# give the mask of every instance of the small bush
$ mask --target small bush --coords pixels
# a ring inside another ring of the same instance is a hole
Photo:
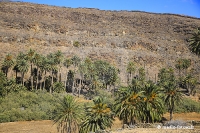
[[[193,112],[199,112],[200,114],[200,103],[187,98],[184,98],[181,104],[177,105],[175,108],[174,112],[176,113],[180,113]]]
[[[77,41],[76,40],[73,44],[74,47],[80,47],[80,43]]]

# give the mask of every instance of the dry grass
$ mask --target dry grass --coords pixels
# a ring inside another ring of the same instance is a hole
[[[43,120],[45,121],[32,121],[14,122],[4,123],[0,123],[0,133],[58,133],[57,130],[56,125],[52,125],[54,124],[53,121],[47,120]],[[115,119],[114,125],[113,126],[111,130],[112,130],[112,133],[181,133],[179,132],[186,133],[191,133],[196,132],[196,133],[200,132],[200,129],[189,130],[183,129],[182,130],[178,129],[166,129],[148,128],[142,128],[129,130],[129,129],[119,131],[121,130],[116,131],[118,130],[117,129],[121,128],[122,124],[118,119]],[[196,113],[188,113],[186,114],[183,113],[179,114],[175,114],[174,117],[175,119],[188,120],[200,120],[200,114]],[[165,114],[164,117],[165,115],[168,119],[169,114]]]

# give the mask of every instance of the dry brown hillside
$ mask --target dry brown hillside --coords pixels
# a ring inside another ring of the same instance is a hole
[[[175,61],[179,58],[186,58],[192,60],[192,66],[196,69],[196,74],[200,74],[200,58],[190,52],[187,46],[187,39],[191,37],[191,33],[198,27],[200,26],[200,19],[191,17],[171,14],[158,14],[134,11],[106,11],[95,9],[75,8],[77,9],[63,7],[59,7],[35,4],[18,2],[0,2],[0,60],[2,60],[5,54],[10,53],[16,54],[20,51],[26,51],[31,48],[36,50],[41,53],[47,54],[56,50],[60,50],[67,56],[72,56],[73,54],[77,54],[83,58],[88,56],[94,59],[103,59],[108,61],[120,68],[122,82],[126,82],[125,69],[128,61],[132,60],[136,62],[138,66],[143,66],[145,63],[145,69],[148,74],[147,78],[154,79],[159,69],[166,66],[174,66]],[[78,42],[79,47],[73,47],[74,42]]]

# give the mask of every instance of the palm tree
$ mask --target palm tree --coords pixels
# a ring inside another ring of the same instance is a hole
[[[193,52],[198,55],[200,55],[200,27],[198,28],[197,29],[194,33],[193,33],[191,38],[189,40],[189,44],[190,42],[189,47],[191,50]]]
[[[178,69],[179,73],[179,78],[181,78],[181,71],[183,68],[183,60],[182,59],[178,59],[177,64],[176,62],[175,67]]]
[[[2,66],[5,71],[6,77],[8,77],[8,75],[7,75],[9,70],[14,64],[13,56],[11,54],[7,54],[3,62],[3,65]]]
[[[95,132],[101,130],[103,130],[107,128],[112,126],[113,120],[114,120],[113,115],[111,110],[103,100],[103,98],[98,97],[98,98],[93,100],[94,106],[84,108],[86,109],[86,119],[85,121],[81,123],[80,132],[81,133]]]
[[[72,60],[69,58],[68,58],[64,60],[64,65],[66,68],[67,69],[66,72],[65,87],[66,89],[67,83],[67,79],[69,70],[68,70],[72,63]]]
[[[129,88],[121,88],[118,93],[118,97],[116,99],[116,103],[114,105],[116,115],[122,120],[124,124],[134,124],[135,120],[142,120],[140,119],[145,116],[144,115],[142,108],[143,106],[143,100],[142,102],[143,96],[144,91],[137,91],[140,89],[130,88],[130,85]]]
[[[79,70],[78,68],[80,75],[80,82],[78,88],[78,98],[80,96],[80,92],[83,87],[83,85],[84,77],[87,71],[87,69],[85,65],[85,63],[81,62],[79,66]]]
[[[44,84],[43,85],[43,91],[46,87],[46,82],[47,72],[50,72],[51,71],[51,67],[49,63],[49,60],[44,56],[42,56],[41,59],[41,63],[39,67],[41,71],[42,78],[41,81],[43,79]],[[40,84],[42,84],[41,82]]]
[[[79,65],[81,60],[78,56],[74,55],[71,59],[72,63],[74,67],[74,72],[76,68],[77,66],[78,68],[78,64]]]
[[[17,57],[16,66],[17,64],[17,69],[20,71],[21,75],[21,79],[22,79],[21,83],[24,87],[24,76],[27,71],[28,73],[29,65],[27,59],[28,61],[28,59],[26,55],[27,54],[25,54],[21,52],[20,52]]]
[[[70,133],[74,133],[78,130],[79,126],[79,122],[81,122],[81,119],[83,114],[82,109],[79,103],[75,100],[73,96],[69,95],[66,95],[59,104],[60,105],[57,110],[56,118],[54,120],[55,123],[58,123],[58,129],[61,130],[61,133],[65,133],[63,132]]]
[[[18,72],[20,72],[17,66],[17,65],[16,63],[13,69],[15,72],[15,81],[17,84],[18,78],[17,80],[18,76]]]
[[[97,77],[98,75],[99,80],[101,80],[101,81],[107,90],[108,77],[106,77],[106,73],[108,72],[108,68],[110,64],[108,62],[100,60],[98,60],[94,62],[94,66],[96,73]]]
[[[139,75],[138,79],[142,82],[144,83],[145,81],[145,75],[146,77],[145,69],[142,67],[141,67],[137,70],[139,71]]]
[[[17,61],[17,66],[19,70],[21,73],[22,82],[21,82],[24,87],[24,76],[27,71],[28,73],[29,65],[27,61],[28,60],[23,59]]]
[[[175,63],[175,67],[179,70],[179,78],[181,75],[181,71],[180,73],[181,70],[185,70],[185,76],[186,74],[186,69],[188,69],[189,68],[191,64],[191,60],[187,59],[183,59],[181,58],[179,59],[178,60],[176,65]]]
[[[173,117],[172,116],[176,103],[177,104],[181,101],[182,97],[182,94],[176,84],[177,83],[171,82],[167,83],[169,84],[165,84],[164,88],[165,100],[165,104],[167,105],[169,113],[170,113],[170,119],[171,121]]]
[[[118,80],[118,73],[117,69],[113,66],[109,66],[107,69],[107,73],[106,73],[105,77],[107,77],[107,81],[106,81],[108,85],[109,83],[109,85],[114,87],[113,90],[113,95],[114,93],[115,86]]]
[[[127,79],[128,77],[128,84],[132,83],[131,82],[133,77],[132,78],[134,71],[135,73],[135,67],[133,62],[129,62],[126,70],[128,74]]]
[[[144,93],[144,99],[143,97],[144,105],[143,110],[145,114],[143,120],[149,123],[150,122],[160,121],[162,117],[164,110],[163,102],[162,97],[163,96],[162,93],[161,89],[151,81],[148,81],[145,85],[143,89]]]
[[[55,53],[54,54],[55,62],[58,66],[58,72],[59,76],[58,77],[58,81],[61,82],[61,78],[62,74],[61,76],[61,71],[63,59],[63,53],[59,50]]]
[[[28,53],[27,52],[27,56],[31,66],[31,88],[33,91],[33,65],[35,53],[35,50],[30,49]]]
[[[190,95],[193,93],[194,89],[197,84],[197,79],[190,74],[188,74],[183,80],[183,84],[186,88],[188,92],[189,96]]]
[[[36,81],[35,88],[37,91],[38,85],[39,73],[39,69],[42,64],[42,56],[40,54],[36,53],[35,54],[35,55],[33,59],[33,63],[35,64],[37,68],[36,69]]]
[[[176,80],[173,69],[171,68],[167,69],[163,68],[164,69],[161,69],[158,75],[159,81],[158,79],[158,84],[162,89],[163,94],[164,92],[164,100],[165,104],[167,107],[170,114],[170,119],[171,121],[173,117],[172,117],[174,109],[176,104],[180,102],[182,97],[182,94],[177,86]]]
[[[55,92],[60,93],[65,91],[65,88],[63,83],[61,82],[56,82],[55,81],[54,85],[53,89],[54,88],[53,92]]]
[[[48,55],[47,56],[47,57],[49,65],[51,72],[51,87],[49,88],[50,90],[49,89],[50,93],[52,93],[54,81],[54,74],[57,70],[57,65],[55,61],[54,55],[51,53]]]
[[[73,95],[74,94],[75,84],[77,76],[77,70],[75,69],[77,69],[79,65],[81,60],[78,56],[75,55],[71,58],[72,62],[72,63],[74,67],[74,76],[75,74],[74,78],[75,76],[73,83],[72,90]]]

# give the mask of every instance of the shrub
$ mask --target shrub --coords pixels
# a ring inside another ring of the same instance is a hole
[[[185,112],[183,113],[190,112],[199,112],[200,114],[200,106],[199,102],[197,102],[187,98],[184,98],[182,102],[182,104],[177,105],[175,108],[174,112],[178,113],[182,113]]]
[[[80,47],[80,43],[77,41],[76,40],[73,44],[74,47]]]
[[[21,91],[17,93],[12,92],[3,98],[0,99],[0,122],[11,122],[15,121],[32,120],[42,120],[53,119],[55,116],[56,108],[57,110],[58,100],[59,98],[64,97],[60,94],[56,94],[52,95],[47,92],[39,91],[33,92],[25,91]]]

